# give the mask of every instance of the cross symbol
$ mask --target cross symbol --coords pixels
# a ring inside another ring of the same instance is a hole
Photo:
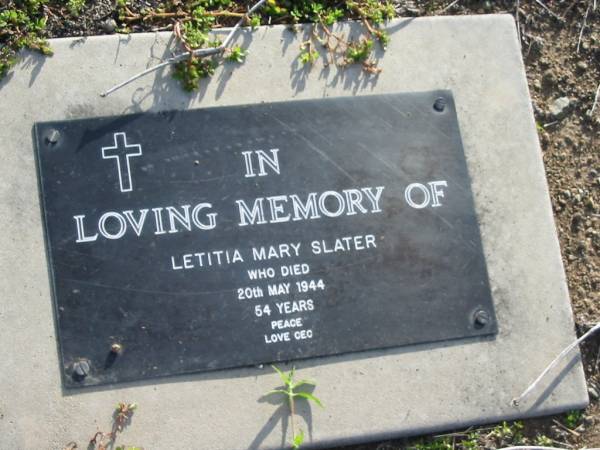
[[[129,192],[133,190],[130,166],[130,158],[136,156],[142,156],[142,149],[140,144],[128,144],[125,132],[119,132],[114,134],[114,145],[110,147],[102,147],[102,159],[114,159],[116,160],[121,192]]]

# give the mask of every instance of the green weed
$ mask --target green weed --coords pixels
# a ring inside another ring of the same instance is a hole
[[[132,417],[134,412],[137,408],[137,404],[133,403],[125,403],[119,402],[116,407],[113,414],[113,422],[111,431],[107,432],[101,431],[97,431],[92,437],[86,447],[89,450],[105,450],[114,448],[115,442],[117,437],[129,423]],[[114,450],[142,450],[142,447],[130,446],[117,446]],[[65,446],[63,450],[74,450],[80,448],[76,442],[70,442]]]
[[[356,43],[351,43],[348,47],[346,54],[347,61],[350,63],[360,63],[366,61],[369,56],[373,46],[373,40],[365,39],[361,41]]]
[[[323,405],[319,399],[311,393],[303,391],[298,391],[297,389],[305,385],[316,386],[315,382],[307,380],[294,381],[295,369],[293,366],[290,372],[286,374],[275,366],[271,366],[279,375],[284,384],[284,389],[278,389],[270,391],[265,395],[271,395],[275,394],[284,396],[285,401],[286,400],[290,410],[290,423],[292,435],[292,441],[291,443],[292,449],[299,449],[304,441],[304,432],[301,430],[296,434],[295,421],[295,402],[296,398],[303,398],[310,402],[313,402],[323,409]]]
[[[422,441],[409,448],[417,450],[453,450],[452,440],[447,437],[441,437],[428,442]]]
[[[67,3],[67,7],[71,15],[75,16],[79,16],[83,10],[85,6],[85,0],[68,0]]]
[[[228,56],[226,58],[227,60],[232,62],[243,63],[245,58],[247,55],[247,51],[243,49],[239,46],[235,46],[231,48],[230,47]]]
[[[510,423],[503,421],[502,423],[493,428],[490,434],[491,437],[495,438],[498,442],[503,443],[503,442],[515,444],[520,444],[524,442],[524,437],[522,431],[524,427],[523,423],[521,421],[517,421]]]
[[[302,43],[299,56],[301,63],[309,65],[315,63],[319,57],[318,46],[322,46],[330,55],[324,65],[334,64],[340,67],[350,64],[360,64],[367,73],[380,73],[371,57],[374,42],[379,42],[384,49],[389,44],[389,36],[381,27],[385,21],[395,16],[392,2],[375,0],[268,0],[260,11],[248,17],[245,3],[234,0],[167,0],[154,7],[136,7],[136,3],[125,0],[114,0],[113,15],[117,22],[117,33],[129,33],[142,25],[155,27],[174,26],[174,33],[187,52],[216,46],[210,32],[216,27],[230,26],[240,20],[254,29],[262,23],[313,23],[314,32],[309,45]],[[16,62],[20,51],[25,48],[36,50],[49,56],[52,52],[46,40],[46,21],[49,11],[62,12],[73,17],[79,17],[85,10],[86,0],[6,0],[0,8],[0,78],[6,75]],[[199,55],[176,65],[173,74],[187,91],[196,89],[202,79],[211,76],[219,64],[224,60],[243,63],[247,52],[238,46],[220,51],[217,55],[205,56],[206,62]],[[362,38],[354,43],[341,36],[334,35],[330,28],[337,22],[344,19],[356,19],[362,22],[364,30]]]
[[[17,62],[17,53],[24,49],[30,49],[50,56],[52,52],[45,38],[46,24],[43,7],[49,0],[10,0],[0,11],[0,80],[8,73]]]
[[[299,57],[300,62],[304,65],[314,64],[319,58],[319,54],[314,48],[310,40],[307,42],[303,43]]]
[[[544,435],[538,435],[535,439],[535,444],[536,446],[549,447],[553,447],[554,445],[554,441],[550,438]]]
[[[206,58],[202,59],[198,58],[191,58],[191,59],[177,63],[174,69],[173,76],[182,83],[183,88],[188,91],[192,91],[198,88],[199,82],[202,79],[209,77],[213,75],[219,63],[213,58]]]
[[[577,410],[573,410],[565,414],[564,423],[568,428],[573,429],[577,427],[582,417],[582,412]]]

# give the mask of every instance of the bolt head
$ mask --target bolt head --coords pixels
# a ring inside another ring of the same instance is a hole
[[[82,379],[86,377],[89,373],[90,371],[90,367],[88,362],[84,360],[82,360],[74,363],[73,368],[73,373],[74,377],[78,379]]]
[[[111,346],[111,352],[117,354],[121,353],[122,349],[122,345],[118,343],[113,343]]]
[[[440,97],[436,99],[433,106],[434,110],[438,112],[443,112],[445,109],[447,103],[445,99],[446,98]]]
[[[57,144],[60,139],[61,136],[59,131],[55,129],[51,129],[46,133],[45,138],[46,144],[50,145],[54,145]]]
[[[476,328],[482,328],[486,326],[490,321],[490,317],[488,312],[484,310],[479,310],[475,312],[474,317],[474,324]]]

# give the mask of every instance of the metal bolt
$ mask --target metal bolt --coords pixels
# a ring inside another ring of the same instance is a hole
[[[445,109],[447,103],[445,99],[446,98],[440,97],[435,100],[433,107],[437,112],[443,112]]]
[[[60,133],[57,129],[52,129],[47,133],[46,138],[46,142],[51,145],[54,145],[59,141],[60,137]]]
[[[122,345],[118,343],[113,343],[111,346],[111,353],[117,354],[121,353],[122,349]]]
[[[484,310],[479,310],[475,312],[474,317],[474,323],[476,328],[482,328],[486,326],[490,321],[490,317],[488,312]]]
[[[85,378],[89,373],[90,371],[90,367],[88,362],[84,360],[82,360],[74,363],[73,369],[73,373],[76,378],[81,379]]]

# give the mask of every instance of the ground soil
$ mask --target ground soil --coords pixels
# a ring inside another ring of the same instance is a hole
[[[535,113],[562,252],[578,333],[583,333],[600,320],[600,135],[600,104],[592,111],[600,81],[600,1],[589,0],[518,0],[485,1],[395,0],[397,12],[402,16],[465,14],[510,13],[517,19],[532,101]],[[556,445],[573,448],[600,447],[600,418],[598,361],[600,336],[583,345],[584,364],[590,390],[591,403],[575,431],[567,431],[557,425],[556,421],[563,423],[564,416],[525,421],[524,435],[533,436],[543,434],[554,440]],[[85,11],[77,18],[66,18],[58,11],[50,12],[48,26],[52,37],[93,35],[114,32],[110,21],[117,19],[114,10],[114,0],[89,0]],[[344,450],[393,450],[410,446],[411,440],[348,447]],[[133,0],[128,2],[134,10],[155,5],[155,1]],[[133,31],[150,31],[142,24],[134,27]]]

